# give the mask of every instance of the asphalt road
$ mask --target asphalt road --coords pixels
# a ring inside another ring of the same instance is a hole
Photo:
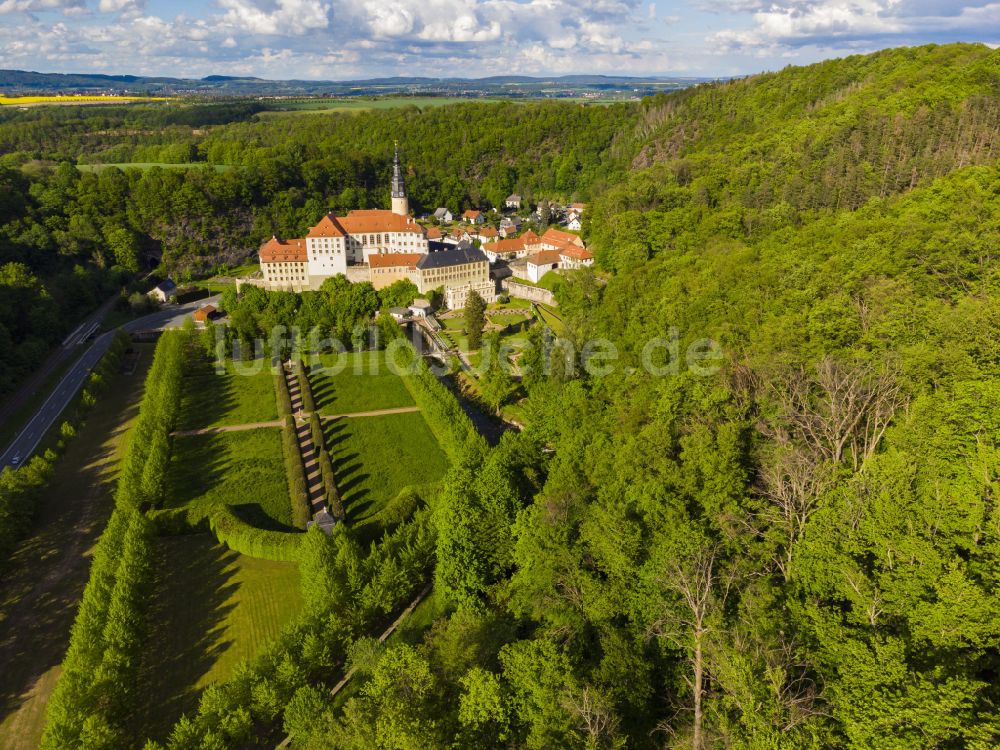
[[[99,335],[85,352],[66,373],[36,413],[0,457],[0,470],[8,466],[13,467],[23,465],[32,455],[43,438],[78,392],[93,369],[110,346],[116,332],[110,331]],[[217,304],[218,296],[176,306],[172,306],[143,317],[130,321],[122,326],[127,332],[179,328],[191,312],[206,304]]]

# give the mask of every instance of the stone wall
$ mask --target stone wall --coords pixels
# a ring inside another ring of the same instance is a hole
[[[501,288],[511,296],[537,303],[553,306],[557,304],[553,293],[549,290],[525,284],[508,279],[501,280]]]

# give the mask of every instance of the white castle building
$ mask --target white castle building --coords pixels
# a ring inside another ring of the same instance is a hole
[[[284,240],[274,236],[260,248],[259,255],[264,287],[271,290],[301,291],[319,289],[324,280],[339,274],[367,280],[369,276],[368,264],[371,256],[397,253],[414,254],[428,254],[428,242],[424,228],[411,218],[397,147],[394,157],[391,191],[392,210],[352,210],[345,216],[326,215],[301,239]]]

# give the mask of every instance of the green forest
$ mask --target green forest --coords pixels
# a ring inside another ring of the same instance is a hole
[[[452,466],[440,485],[405,498],[405,511],[370,545],[348,524],[297,535],[304,612],[265,653],[207,691],[166,737],[151,740],[131,722],[152,577],[149,548],[156,531],[143,506],[162,495],[171,420],[187,360],[202,342],[182,334],[162,338],[119,484],[118,507],[100,543],[48,722],[44,747],[271,748],[287,734],[293,748],[508,748],[983,749],[1000,746],[1000,51],[982,45],[955,44],[890,50],[695,87],[627,104],[501,103],[270,118],[242,103],[0,111],[0,344],[0,395],[40,361],[75,319],[153,265],[178,278],[195,278],[243,261],[272,233],[297,236],[324,211],[386,205],[393,143],[398,139],[416,212],[497,206],[510,191],[538,200],[587,200],[583,231],[597,266],[569,272],[555,291],[566,332],[558,347],[535,326],[525,361],[540,364],[522,382],[524,426],[489,445],[424,365],[405,378]],[[316,293],[223,295],[233,323],[227,341],[247,341],[276,323],[324,327],[344,341],[395,295],[333,280]],[[373,637],[429,584],[420,626],[382,644]],[[77,163],[188,162],[190,169],[77,171]],[[597,339],[618,353],[612,367],[598,372],[587,359]],[[693,367],[683,355],[710,340],[717,355],[711,368]],[[343,668],[353,669],[350,689],[329,698]],[[380,322],[386,341],[400,335],[392,322]]]

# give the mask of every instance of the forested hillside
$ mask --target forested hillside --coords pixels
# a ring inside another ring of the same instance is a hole
[[[981,46],[952,45],[888,51],[706,86],[615,108],[501,104],[270,119],[243,112],[225,124],[187,122],[163,130],[110,114],[93,146],[75,135],[58,157],[87,161],[193,161],[207,168],[78,174],[71,165],[47,166],[51,145],[43,128],[24,138],[10,120],[0,133],[18,199],[1,205],[12,259],[49,274],[32,242],[54,258],[66,242],[94,268],[126,265],[142,249],[162,248],[167,269],[200,271],[238,260],[264,236],[300,232],[321,211],[386,203],[391,140],[399,139],[415,203],[422,209],[495,203],[507,192],[590,200],[584,225],[599,265],[569,273],[556,292],[565,334],[558,342],[534,327],[523,355],[524,425],[489,448],[427,368],[420,370],[426,412],[452,430],[447,451],[454,464],[439,490],[413,501],[411,518],[366,550],[350,525],[308,535],[302,563],[307,611],[261,659],[204,692],[197,712],[181,719],[163,744],[169,748],[270,746],[283,727],[295,748],[871,748],[990,748],[1000,745],[1000,265],[1000,52]],[[342,335],[378,306],[376,296],[331,282],[322,294],[227,294],[239,339],[285,318],[333,324]],[[48,734],[54,744],[109,746],[118,738],[78,706],[105,706],[78,669],[82,700],[60,715],[73,732]],[[434,592],[412,627],[383,645],[370,638],[374,621],[396,612],[430,578]],[[341,653],[355,677],[334,702],[327,695]]]
[[[437,621],[420,644],[395,644],[359,661],[363,683],[343,707],[332,707],[294,736],[296,747],[619,747],[843,748],[992,747],[999,743],[1000,535],[995,499],[1000,477],[1000,271],[1000,182],[996,146],[1000,54],[981,47],[955,46],[884,52],[686,92],[648,103],[639,130],[621,134],[616,147],[637,154],[628,177],[599,196],[588,223],[603,271],[579,273],[559,291],[560,310],[575,348],[602,337],[622,355],[611,375],[554,367],[547,378],[530,378],[529,427],[483,456],[473,449],[448,479],[433,511],[438,535],[435,585],[455,610]],[[715,374],[690,366],[689,344],[714,339],[721,354]],[[661,341],[651,364],[662,366],[675,330],[677,366],[652,375],[642,362],[647,343]]]

